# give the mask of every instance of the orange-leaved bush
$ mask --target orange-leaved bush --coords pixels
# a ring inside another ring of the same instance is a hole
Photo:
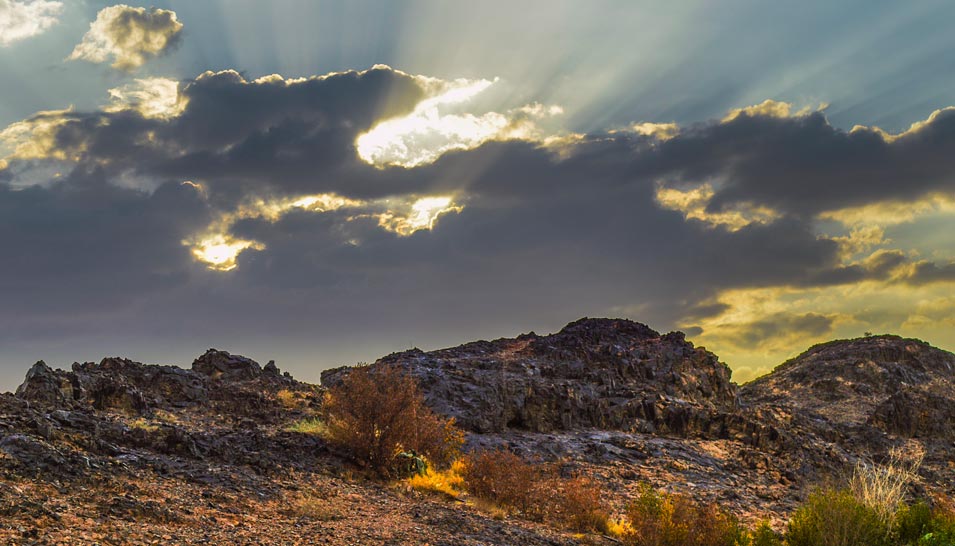
[[[415,380],[401,369],[394,366],[361,366],[353,369],[337,384],[331,387],[326,393],[323,406],[323,415],[327,428],[327,436],[331,442],[348,451],[358,464],[370,467],[383,475],[396,471],[396,457],[399,452],[413,450],[427,458],[431,463],[441,466],[449,464],[457,455],[464,440],[463,433],[455,427],[453,418],[445,418],[437,414],[427,406]]]

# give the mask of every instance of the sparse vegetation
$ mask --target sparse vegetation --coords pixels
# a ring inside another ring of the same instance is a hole
[[[324,422],[318,418],[306,418],[295,422],[286,427],[285,430],[289,432],[293,432],[323,436],[327,435],[328,429]]]
[[[735,546],[747,543],[748,536],[745,530],[733,515],[720,509],[717,505],[698,503],[683,495],[658,492],[648,486],[644,486],[638,497],[628,508],[626,514],[628,528],[622,537],[626,543],[636,546],[680,546],[692,544],[698,546]]]
[[[329,389],[324,399],[323,412],[329,440],[351,454],[355,461],[384,475],[394,474],[395,458],[400,451],[413,450],[425,456],[428,460],[442,468],[451,463],[457,455],[463,442],[463,433],[454,426],[454,420],[441,417],[427,407],[414,379],[396,367],[380,367],[361,366],[354,369],[338,384]]]
[[[282,389],[277,392],[275,396],[276,400],[280,405],[289,410],[295,410],[301,408],[304,402],[304,400],[298,396],[293,391],[286,389]]]

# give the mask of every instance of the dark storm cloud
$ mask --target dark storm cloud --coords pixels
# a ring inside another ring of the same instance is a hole
[[[182,250],[181,239],[208,221],[207,207],[190,190],[175,183],[163,184],[150,195],[119,188],[106,183],[96,172],[81,176],[76,174],[51,188],[33,187],[15,191],[0,185],[0,253],[4,258],[4,267],[0,269],[3,305],[0,323],[4,325],[2,338],[9,340],[33,335],[38,324],[73,322],[73,328],[89,320],[86,327],[96,323],[96,318],[143,298],[155,297],[181,284],[195,266]]]
[[[411,169],[371,167],[358,158],[353,141],[380,119],[409,113],[426,94],[421,80],[384,67],[302,80],[262,79],[249,82],[235,72],[208,73],[179,86],[185,109],[173,115],[148,117],[136,110],[47,114],[36,122],[57,118],[50,150],[77,160],[73,172],[42,186],[0,191],[0,249],[13,265],[2,272],[5,324],[27,311],[35,324],[86,313],[118,333],[184,329],[201,335],[247,330],[332,339],[369,327],[445,334],[512,320],[516,329],[548,316],[560,321],[618,311],[667,329],[685,318],[702,319],[726,311],[726,305],[711,303],[720,290],[737,287],[824,286],[887,278],[906,261],[904,255],[887,253],[847,266],[839,244],[816,233],[812,215],[819,211],[927,192],[944,187],[952,161],[939,152],[951,136],[949,115],[938,115],[926,126],[891,143],[872,131],[843,132],[829,126],[821,114],[783,119],[743,115],[730,122],[701,124],[666,142],[626,133],[587,136],[559,151],[525,141],[490,142],[471,150],[448,153],[432,164]],[[278,218],[242,217],[229,227],[230,235],[260,242],[265,248],[241,252],[235,270],[213,273],[194,260],[184,242],[249,197],[297,196],[325,191],[365,201],[361,206],[320,213],[295,209]],[[695,183],[717,180],[714,209],[737,202],[761,202],[781,212],[776,219],[731,230],[691,219],[656,202],[659,181]],[[380,199],[410,200],[433,194],[453,194],[464,210],[441,215],[433,229],[402,236],[379,226]],[[776,316],[737,334],[741,342],[758,343],[781,328],[813,334],[829,332],[833,321],[822,315]],[[15,167],[36,159],[12,159],[0,178],[16,183]],[[149,187],[122,189],[138,180],[149,180]],[[181,183],[186,179],[202,183],[203,191]]]
[[[662,176],[692,184],[717,180],[717,191],[709,206],[713,211],[742,203],[757,203],[791,214],[810,216],[821,212],[887,200],[912,201],[931,192],[955,190],[955,154],[950,153],[955,145],[955,109],[937,111],[925,124],[893,139],[874,129],[859,128],[848,132],[831,126],[821,112],[784,118],[743,114],[728,122],[707,124],[691,128],[678,137],[661,144],[641,167],[652,176]]]

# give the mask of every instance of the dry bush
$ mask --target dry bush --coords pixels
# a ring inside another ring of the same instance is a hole
[[[660,493],[645,485],[636,500],[630,504],[627,510],[628,529],[623,538],[629,544],[640,546],[682,546],[691,544],[697,546],[735,546],[745,539],[746,533],[734,516],[722,510],[715,504],[700,504],[683,495]]]
[[[864,461],[858,462],[855,466],[849,484],[849,489],[858,501],[876,512],[886,523],[891,524],[906,499],[908,485],[918,480],[918,471],[924,457],[924,448],[916,444],[906,447],[893,449],[887,462],[880,464]]]
[[[588,478],[581,476],[576,476],[569,479],[558,478],[553,480],[553,487],[548,489],[551,500],[550,505],[551,509],[550,518],[557,521],[564,527],[579,531],[593,531],[607,534],[610,530],[610,515],[602,499],[604,492],[598,485]]]
[[[483,450],[469,455],[464,461],[464,479],[469,493],[483,500],[492,502],[503,508],[515,510],[521,513],[529,514],[536,501],[537,484],[541,481],[541,467],[531,464],[509,450],[500,449],[496,450]]]
[[[396,454],[404,450],[415,450],[433,463],[442,466],[450,464],[463,442],[463,433],[456,428],[453,420],[440,417],[427,407],[415,381],[402,370],[392,366],[375,368],[364,366],[355,368],[338,384],[329,389],[324,398],[323,413],[328,440],[348,451],[359,464],[367,466],[384,475],[393,472]]]
[[[529,519],[544,521],[574,530],[607,532],[610,525],[609,514],[602,500],[603,492],[592,480],[581,476],[562,478],[557,464],[536,464],[526,461],[509,450],[498,449],[479,451],[468,456],[465,460],[463,476],[468,491],[474,496],[506,511],[515,512]]]

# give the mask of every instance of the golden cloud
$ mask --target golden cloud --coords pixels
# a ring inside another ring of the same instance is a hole
[[[174,11],[155,8],[148,9],[120,4],[101,9],[80,43],[75,48],[67,60],[84,60],[96,63],[102,63],[112,59],[112,67],[122,70],[130,70],[140,67],[149,59],[165,53],[175,42],[183,28]]]
[[[720,212],[711,212],[706,210],[715,193],[711,184],[706,183],[688,190],[681,190],[674,188],[669,188],[659,185],[654,196],[658,204],[665,209],[681,212],[685,219],[697,220],[713,227],[721,227],[733,232],[737,231],[752,224],[768,224],[780,217],[779,213],[767,207],[744,204],[737,205],[734,209]]]

